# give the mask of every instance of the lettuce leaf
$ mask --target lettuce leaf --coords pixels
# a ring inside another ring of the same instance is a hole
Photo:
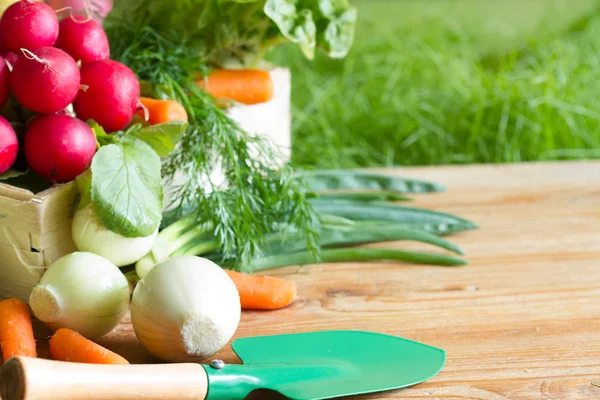
[[[255,65],[260,62],[269,49],[285,41],[290,41],[298,45],[309,59],[313,58],[317,49],[324,50],[331,58],[342,58],[346,56],[354,41],[357,13],[347,0],[130,0],[115,3],[115,9],[106,23],[110,35],[111,19],[123,18],[131,23],[150,27],[166,37],[170,37],[197,48],[203,60],[211,66],[243,65]]]
[[[265,13],[278,27],[282,35],[291,41],[298,44],[309,59],[314,58],[315,48],[323,49],[331,58],[342,58],[347,55],[353,43],[354,39],[357,16],[356,9],[350,6],[348,0],[266,0],[264,8]]]

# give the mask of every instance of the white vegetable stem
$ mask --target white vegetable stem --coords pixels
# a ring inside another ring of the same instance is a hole
[[[102,336],[116,327],[128,310],[130,295],[128,281],[118,268],[107,260],[95,254],[79,252],[75,252],[59,259],[47,269],[39,283],[33,290],[29,299],[29,304],[35,316],[54,330],[65,327],[74,330],[87,337],[94,338]]]
[[[107,229],[93,212],[92,205],[88,204],[87,206],[77,210],[73,218],[72,231],[72,237],[76,247],[80,251],[97,254],[107,259],[117,266],[120,267],[135,263],[149,252],[153,245],[159,230],[147,237],[127,238],[120,235]]]
[[[210,260],[193,256],[181,256],[172,258],[155,266],[141,279],[134,290],[131,308],[131,319],[136,334],[141,343],[153,354],[162,360],[175,362],[200,361],[214,354],[227,344],[235,332],[239,323],[241,311],[239,294],[234,283],[222,269]]]

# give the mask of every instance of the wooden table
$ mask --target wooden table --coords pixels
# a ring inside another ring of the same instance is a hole
[[[419,195],[415,205],[452,213],[475,221],[481,229],[452,236],[452,240],[463,247],[471,264],[465,267],[451,268],[407,265],[392,263],[347,263],[279,269],[270,272],[297,281],[301,298],[288,309],[272,312],[245,312],[236,337],[330,329],[361,329],[402,336],[446,349],[448,360],[445,369],[430,381],[407,389],[359,397],[363,399],[600,399],[600,388],[590,383],[597,380],[600,387],[600,162],[566,163],[490,166],[413,168],[390,171],[399,175],[436,181],[447,186],[447,193]],[[126,356],[133,362],[155,362],[138,343],[127,319],[101,343]],[[216,356],[235,363],[236,358],[228,347]],[[399,241],[395,246],[406,248],[425,248]]]

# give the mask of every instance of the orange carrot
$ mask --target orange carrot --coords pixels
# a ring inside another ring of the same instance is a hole
[[[31,318],[28,306],[20,300],[12,298],[0,301],[0,346],[4,361],[7,361],[10,357],[18,356],[37,357],[36,345],[33,331]]]
[[[263,70],[239,69],[216,69],[211,72],[207,78],[203,78],[197,81],[197,84],[205,89],[209,94],[218,99],[226,99],[235,101],[242,104],[251,105],[267,102],[273,98],[274,94],[274,86],[270,73]]]
[[[89,340],[73,330],[62,328],[55,332],[50,341],[50,354],[54,360],[62,361],[97,364],[129,364],[128,361],[119,355]]]
[[[296,283],[276,277],[264,276],[256,276],[229,270],[225,270],[236,286],[240,295],[242,309],[261,310],[273,310],[282,308],[288,306],[295,300],[297,293]]]
[[[151,125],[155,125],[168,122],[179,121],[188,121],[188,115],[182,104],[172,100],[159,100],[143,97],[139,100],[146,109],[147,109],[149,118],[147,122]],[[145,119],[145,110],[139,110],[135,113],[142,118]]]

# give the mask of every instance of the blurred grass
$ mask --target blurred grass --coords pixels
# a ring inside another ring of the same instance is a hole
[[[597,13],[598,0],[449,0],[409,1],[353,0],[358,5],[361,18],[357,31],[356,45],[347,60],[337,61],[318,57],[312,62],[305,60],[296,49],[289,47],[280,48],[271,55],[271,60],[292,67],[294,80],[293,97],[294,108],[293,153],[294,162],[301,166],[338,167],[464,163],[489,163],[593,157],[600,156],[600,18]]]

